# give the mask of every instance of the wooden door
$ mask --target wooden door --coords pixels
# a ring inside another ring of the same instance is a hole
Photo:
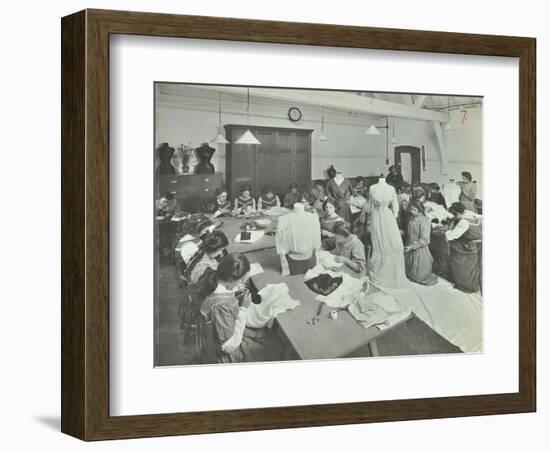
[[[396,146],[394,152],[395,150],[394,158],[395,164],[401,166],[402,160],[402,154],[410,155],[411,165],[411,179],[410,183],[414,185],[420,184],[421,180],[421,152],[420,148],[412,146]],[[408,182],[410,180],[403,180]]]
[[[255,197],[261,195],[262,189],[266,184],[275,185],[276,177],[275,169],[276,157],[276,131],[265,129],[257,129],[254,134],[258,140],[263,144],[254,146],[255,156],[254,182],[252,186]]]
[[[293,176],[294,182],[298,184],[301,191],[308,189],[311,181],[311,134],[308,132],[301,132],[297,131],[295,135],[294,164],[294,172]]]
[[[294,159],[295,135],[293,131],[289,130],[280,130],[276,132],[276,154],[275,175],[276,177],[275,184],[277,192],[282,193],[287,192],[289,185],[293,183],[294,179]]]

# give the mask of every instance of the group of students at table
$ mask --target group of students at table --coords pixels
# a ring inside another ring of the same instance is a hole
[[[323,184],[318,184],[306,194],[299,191],[297,186],[291,186],[282,203],[271,187],[266,186],[259,198],[255,200],[249,185],[242,186],[240,195],[231,203],[224,188],[220,188],[208,207],[213,216],[246,214],[283,206],[290,211],[279,217],[275,239],[277,253],[280,257],[282,276],[304,274],[316,265],[320,249],[331,251],[337,260],[361,276],[367,271],[367,254],[370,243],[372,210],[377,207],[361,179],[354,186],[339,173]],[[257,329],[247,326],[248,309],[252,302],[250,287],[250,263],[245,254],[227,254],[229,239],[222,231],[215,230],[207,233],[202,230],[196,233],[200,237],[196,251],[187,261],[185,271],[189,285],[193,286],[195,298],[200,298],[200,317],[212,326],[210,337],[211,362],[231,362],[277,360],[281,346],[275,343],[277,338],[266,328]],[[426,205],[442,203],[436,188],[429,194],[423,189],[410,189],[402,184],[397,191],[392,187],[389,210],[398,210],[395,216],[403,229],[404,254],[406,275],[412,281],[426,285],[437,284],[437,278],[432,272],[433,261],[429,248],[432,222],[426,215]],[[444,223],[445,235],[451,247],[451,268],[456,288],[468,292],[479,291],[479,272],[475,274],[478,255],[471,242],[481,238],[477,216],[461,201],[452,203],[446,211],[450,219]],[[464,173],[463,177],[472,179],[470,174]]]

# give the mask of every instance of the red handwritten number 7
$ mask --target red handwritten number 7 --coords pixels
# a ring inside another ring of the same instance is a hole
[[[466,120],[467,116],[467,112],[469,111],[466,110],[462,110],[462,109],[459,111],[463,113],[463,116],[461,122],[463,125]]]

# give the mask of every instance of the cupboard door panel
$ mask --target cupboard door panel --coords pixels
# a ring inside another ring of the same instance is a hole
[[[277,178],[276,183],[277,191],[281,193],[287,192],[289,185],[293,183],[294,178],[293,173],[293,159],[294,135],[290,132],[280,131],[277,132],[276,165],[276,176]]]
[[[253,186],[255,196],[260,196],[263,188],[266,184],[274,185],[276,180],[275,171],[276,154],[275,153],[275,135],[273,131],[259,130],[253,134],[262,142],[262,145],[255,146],[255,182]]]
[[[311,177],[310,162],[310,134],[300,133],[296,133],[296,139],[294,167],[294,180],[299,185],[301,190],[308,189],[309,187]]]

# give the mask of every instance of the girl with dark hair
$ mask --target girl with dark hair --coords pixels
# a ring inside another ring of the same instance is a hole
[[[322,241],[323,248],[327,250],[332,250],[335,248],[336,242],[333,231],[336,224],[345,222],[343,218],[338,215],[336,211],[336,205],[334,201],[328,198],[323,202],[322,207],[324,212],[324,216],[320,217],[320,221]]]
[[[401,166],[399,165],[393,165],[388,168],[389,172],[387,176],[386,177],[386,182],[391,185],[395,187],[400,186],[404,181],[401,171]]]
[[[229,244],[229,241],[226,235],[220,231],[214,231],[206,235],[206,236],[199,246],[199,249],[189,262],[187,269],[191,283],[196,284],[207,268],[216,270],[219,262],[223,256],[227,254],[226,248]]]
[[[437,283],[438,279],[432,272],[433,259],[429,249],[431,230],[431,225],[429,220],[424,214],[424,206],[419,201],[414,201],[409,205],[408,210],[410,217],[407,228],[405,251],[405,267],[407,276],[410,280],[423,285],[433,285]]]
[[[210,362],[226,363],[235,362],[266,361],[275,359],[276,346],[267,328],[254,329],[246,326],[248,315],[248,310],[251,304],[251,294],[246,290],[242,292],[237,292],[237,288],[243,285],[247,278],[250,271],[250,264],[246,256],[239,254],[230,254],[223,257],[218,265],[217,270],[207,269],[196,285],[196,291],[199,298],[205,298],[200,308],[201,315],[207,326],[201,327],[206,334],[207,347],[211,348],[215,360]]]
[[[327,195],[335,202],[337,212],[345,221],[350,222],[352,220],[350,207],[348,203],[349,198],[353,195],[353,188],[349,180],[344,177],[341,171],[336,170],[336,173],[334,177],[329,179],[326,184]]]
[[[217,217],[223,216],[231,214],[231,203],[228,198],[228,194],[226,189],[222,187],[217,187],[214,193],[215,197],[213,203],[212,201],[213,207],[214,216]]]
[[[334,179],[337,173],[337,172],[333,165],[331,165],[327,170],[327,172],[326,172],[329,179]]]
[[[432,202],[440,205],[446,208],[446,205],[445,200],[443,196],[440,191],[440,187],[437,183],[433,182],[435,183],[430,183],[430,186],[431,192],[430,192],[428,200]]]
[[[464,204],[464,205],[467,210],[475,212],[476,211],[475,207],[476,191],[477,191],[475,182],[472,181],[472,176],[470,172],[464,171],[460,173],[462,174],[462,181],[458,181],[457,183],[460,187],[461,191],[459,198],[460,202]]]
[[[455,216],[451,223],[451,229],[445,233],[446,238],[449,242],[450,250],[450,265],[452,276],[454,280],[456,288],[466,293],[479,292],[481,285],[481,243],[482,235],[480,226],[469,222],[464,216],[466,209],[462,202],[454,202],[448,210]]]
[[[298,186],[296,183],[292,183],[289,187],[287,192],[284,198],[283,205],[285,208],[292,209],[294,204],[301,201],[302,199],[302,195],[299,191]]]
[[[156,201],[157,216],[162,216],[166,219],[171,217],[180,212],[179,204],[173,193],[169,192],[165,192],[160,199]]]
[[[334,252],[337,261],[342,262],[355,272],[363,274],[366,268],[366,260],[365,249],[363,244],[356,235],[351,232],[349,225],[344,222],[340,222],[335,225],[333,231],[336,241]]]
[[[246,184],[240,186],[241,194],[234,200],[234,205],[233,215],[250,213],[256,211],[256,203],[254,198],[252,195],[252,190],[250,185]]]
[[[281,205],[279,197],[275,194],[273,186],[269,185],[265,185],[262,190],[262,196],[259,198],[257,203],[258,207],[258,212],[264,210],[268,210],[273,207],[280,207]]]

